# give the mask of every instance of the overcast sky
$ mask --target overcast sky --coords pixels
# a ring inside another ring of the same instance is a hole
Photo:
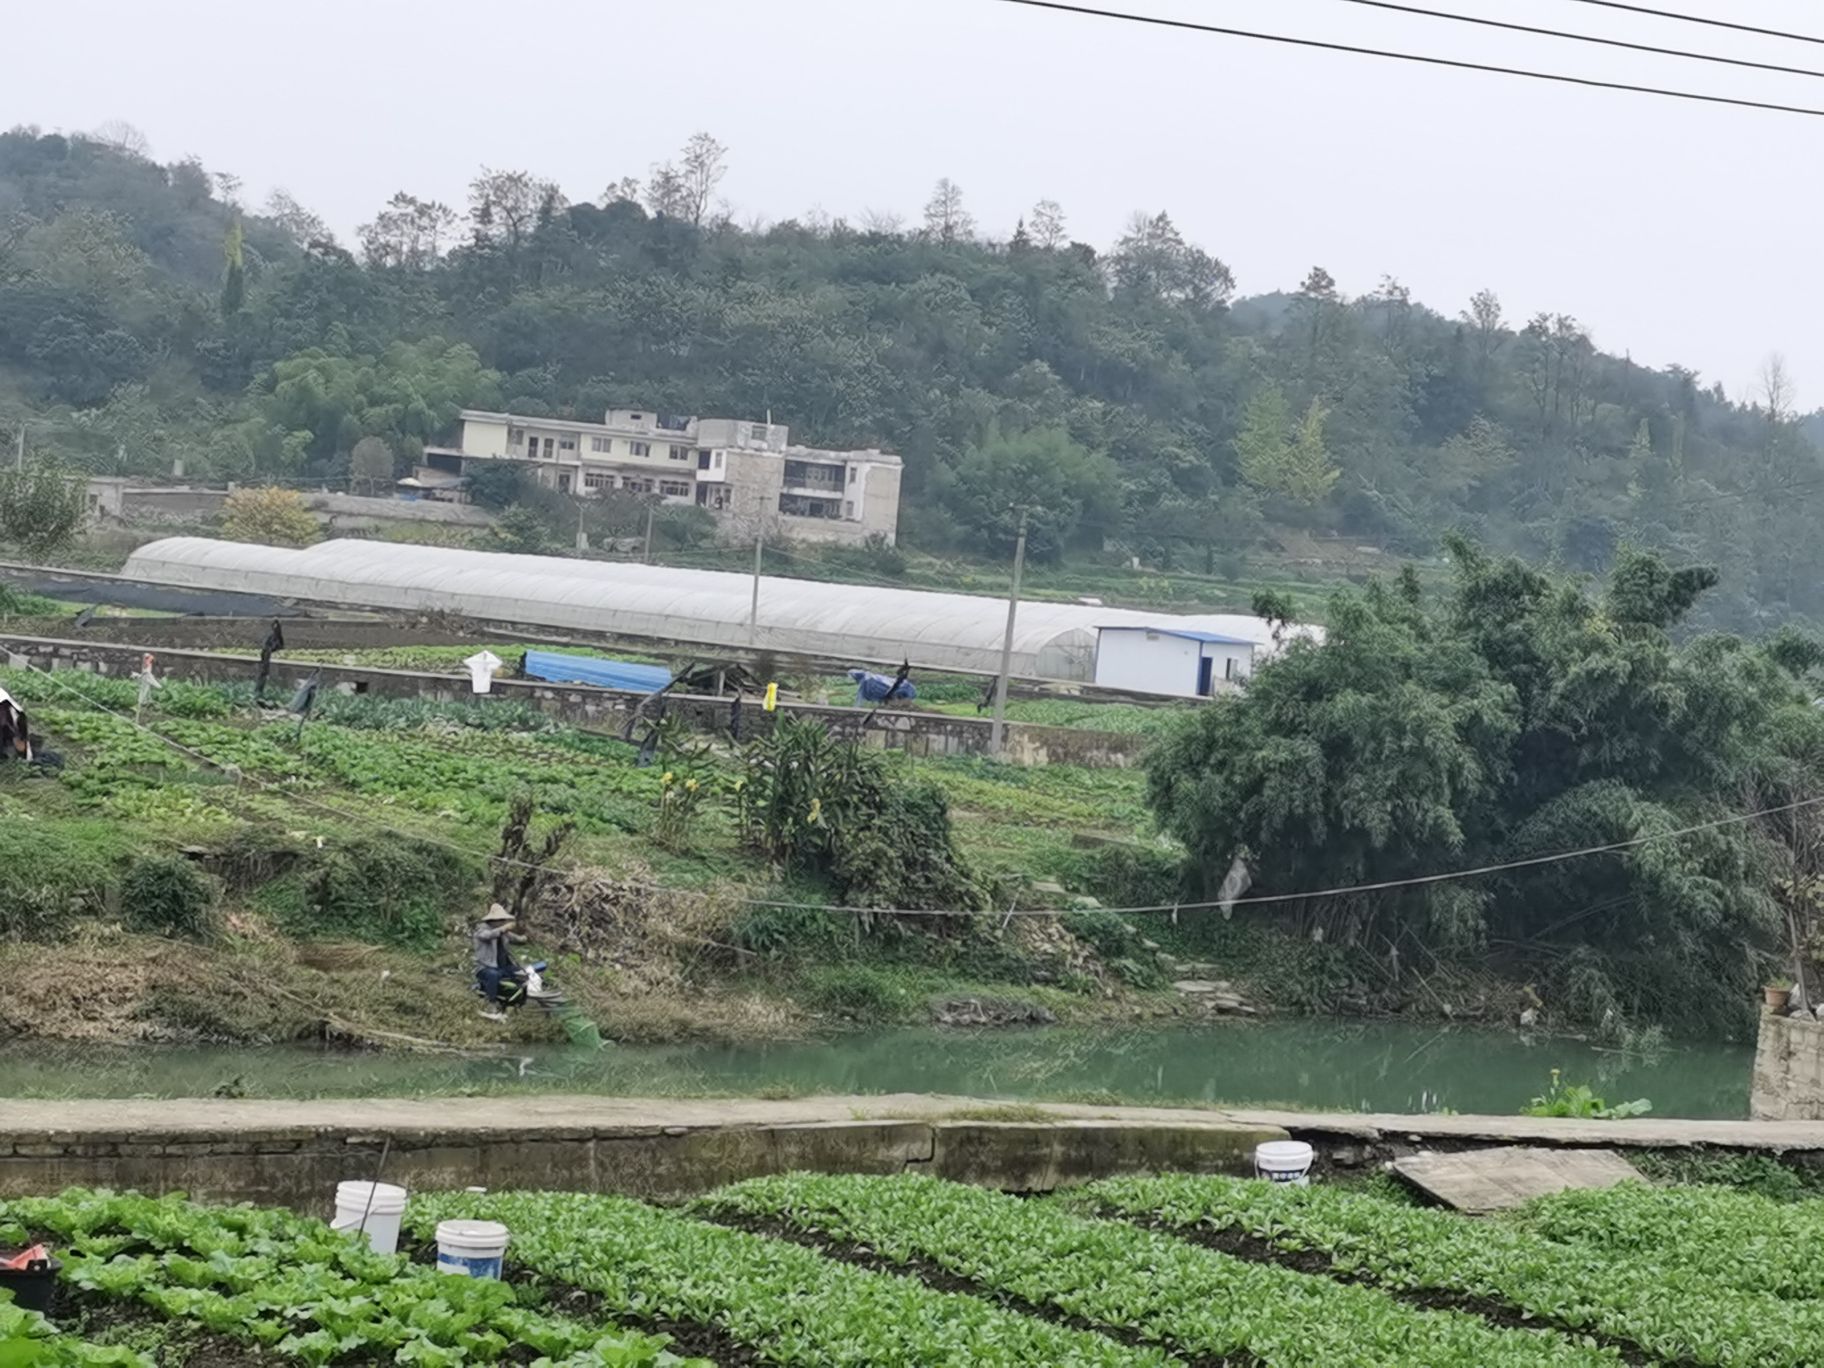
[[[300,5],[191,0],[8,0],[0,24],[12,57],[0,82],[0,122],[74,131],[122,118],[144,131],[160,161],[190,155],[243,177],[250,205],[280,185],[325,217],[344,241],[396,189],[461,205],[477,167],[528,168],[586,200],[623,175],[640,176],[702,128],[731,148],[724,194],[739,219],[894,210],[914,220],[935,178],[955,178],[984,231],[999,238],[1042,196],[1064,205],[1072,235],[1105,246],[1135,209],[1169,211],[1188,237],[1229,262],[1244,293],[1291,287],[1317,262],[1354,294],[1393,274],[1428,305],[1454,314],[1478,287],[1494,288],[1512,320],[1543,310],[1574,313],[1606,348],[1654,365],[1682,361],[1739,393],[1771,351],[1784,352],[1807,404],[1824,404],[1816,181],[1824,119],[1686,103],[1141,26],[981,0],[316,0]],[[1102,0],[1105,8],[1824,108],[1824,81],[1623,52],[1389,13],[1338,0]],[[1824,70],[1824,48],[1617,12],[1574,0],[1412,0],[1421,5]],[[1656,6],[1824,36],[1824,8],[1814,0],[1644,0]]]

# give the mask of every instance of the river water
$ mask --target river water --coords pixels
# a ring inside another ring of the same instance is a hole
[[[868,1032],[811,1041],[730,1045],[610,1046],[597,1053],[545,1046],[482,1058],[343,1052],[304,1047],[110,1047],[9,1043],[0,1050],[0,1097],[173,1097],[224,1094],[260,1097],[366,1096],[528,1091],[577,1091],[629,1095],[692,1095],[933,1092],[1013,1099],[1270,1104],[1322,1109],[1513,1114],[1545,1088],[1554,1067],[1612,1102],[1646,1097],[1661,1116],[1736,1118],[1747,1116],[1751,1047],[1719,1044],[1675,1047],[1650,1056],[1619,1054],[1566,1038],[1400,1023],[1291,1019],[1174,1029],[983,1031],[916,1029]]]

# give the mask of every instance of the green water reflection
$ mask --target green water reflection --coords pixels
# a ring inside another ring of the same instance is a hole
[[[256,1097],[356,1096],[563,1090],[635,1095],[920,1091],[1011,1098],[1119,1095],[1124,1100],[1295,1104],[1306,1108],[1513,1113],[1542,1088],[1554,1066],[1612,1100],[1649,1097],[1657,1115],[1729,1118],[1747,1114],[1751,1050],[1735,1045],[1683,1047],[1650,1057],[1622,1055],[1561,1038],[1403,1024],[1287,1020],[1170,1030],[979,1032],[897,1030],[790,1043],[609,1048],[593,1054],[552,1047],[478,1059],[334,1052],[302,1047],[223,1048],[8,1045],[0,1048],[0,1097],[207,1096],[222,1087]]]

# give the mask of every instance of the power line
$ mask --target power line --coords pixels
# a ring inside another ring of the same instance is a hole
[[[1660,9],[1614,0],[1574,0],[1574,2],[1653,17],[1814,44],[1824,45],[1824,37],[1748,25],[1710,17]]]
[[[1650,86],[1448,58],[1198,23],[1162,16],[1122,12],[1063,3],[1058,0],[998,0],[1004,3],[1051,11],[1118,20],[1167,28],[1478,72],[1527,78],[1583,87],[1642,94],[1712,104],[1824,118],[1824,108],[1789,105],[1654,86]]]
[[[1824,79],[1824,70],[1796,67],[1685,49],[1671,48],[1613,38],[1432,9],[1385,0],[1340,0],[1340,2],[1411,15],[1647,53],[1779,73]]]

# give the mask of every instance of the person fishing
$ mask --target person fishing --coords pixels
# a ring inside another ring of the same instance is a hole
[[[510,954],[509,941],[526,939],[514,933],[515,919],[500,903],[494,903],[475,929],[472,937],[477,988],[493,1009],[483,1013],[492,1019],[505,1020],[498,1008],[511,1003],[524,989],[523,973]]]

